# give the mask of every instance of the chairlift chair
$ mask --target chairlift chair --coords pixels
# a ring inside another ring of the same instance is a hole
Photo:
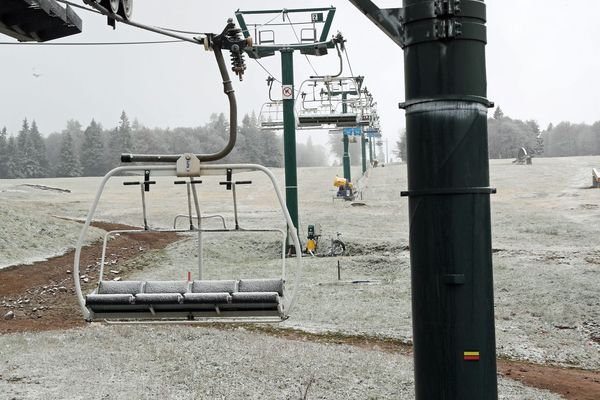
[[[299,129],[319,127],[352,127],[357,125],[359,121],[359,114],[348,110],[360,98],[360,90],[354,78],[342,77],[312,77],[302,82],[300,87],[301,97],[296,102],[297,124]],[[345,91],[350,95],[342,96],[342,91]],[[308,92],[305,88],[310,87],[313,89]],[[350,85],[351,90],[344,90]],[[322,89],[316,90],[317,86]]]
[[[259,115],[259,120],[260,126],[262,130],[279,130],[283,129],[284,125],[283,112],[283,104],[281,100],[275,100],[264,103],[261,107]]]
[[[107,232],[104,238],[100,266],[98,287],[90,294],[83,294],[79,279],[81,250],[108,180],[121,173],[151,171],[153,175],[180,177],[176,165],[154,165],[118,167],[109,172],[102,180],[87,217],[76,247],[73,275],[78,298],[84,318],[88,321],[103,320],[111,322],[136,322],[140,321],[166,323],[219,321],[236,322],[277,322],[287,319],[295,303],[297,289],[302,270],[301,257],[296,257],[294,283],[290,291],[286,268],[285,243],[288,232],[297,254],[301,254],[299,239],[274,176],[266,167],[253,164],[227,164],[223,165],[203,165],[198,176],[228,173],[256,171],[266,174],[272,185],[282,211],[287,229],[243,229],[238,224],[235,185],[249,182],[229,180],[220,183],[234,187],[235,228],[203,229],[199,198],[196,188],[197,178],[190,178],[186,183],[189,189],[188,204],[192,203],[197,216],[201,216],[189,229],[155,229],[145,224],[143,229]],[[193,232],[198,234],[198,259],[199,265],[198,280],[160,281],[156,280],[112,281],[104,279],[108,238],[118,233],[143,233],[150,234],[158,232]],[[248,279],[239,277],[227,280],[203,280],[202,237],[211,232],[266,232],[281,232],[282,243],[281,275],[270,279]],[[140,186],[150,182],[141,180]],[[189,214],[190,222],[194,216]],[[146,220],[144,205],[144,220]]]

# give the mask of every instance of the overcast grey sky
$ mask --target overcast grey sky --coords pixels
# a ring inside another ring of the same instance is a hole
[[[93,117],[107,128],[116,126],[121,110],[149,127],[197,126],[206,122],[211,113],[227,111],[227,106],[213,54],[191,43],[144,46],[78,47],[0,46],[0,124],[16,134],[24,117],[35,119],[44,134],[62,130],[67,120],[73,118],[86,126]],[[488,0],[488,44],[487,49],[488,97],[513,118],[537,119],[542,127],[565,120],[590,123],[600,119],[600,51],[600,24],[596,23],[600,10],[600,1],[593,0]],[[348,40],[347,46],[354,74],[365,75],[365,83],[378,102],[384,134],[393,142],[404,125],[404,114],[396,105],[404,99],[403,55],[401,50],[346,0],[318,1],[285,1],[249,0],[223,3],[194,0],[135,0],[133,20],[149,24],[203,32],[220,32],[226,20],[238,8],[253,9],[336,6],[337,11],[331,33],[341,31]],[[121,25],[114,31],[106,25],[104,17],[77,10],[84,22],[84,33],[60,41],[105,41],[160,40],[164,37]],[[241,114],[258,110],[267,98],[266,73],[253,60],[247,60],[248,69],[243,82],[235,82]],[[335,73],[338,58],[331,52],[327,57],[310,58],[318,73]],[[295,55],[295,79],[297,84],[313,73],[303,56]],[[261,61],[277,78],[281,77],[279,56]],[[382,7],[400,6],[401,0],[376,1]],[[298,132],[299,140],[305,140],[307,133]],[[11,37],[1,36],[0,41],[13,41]]]

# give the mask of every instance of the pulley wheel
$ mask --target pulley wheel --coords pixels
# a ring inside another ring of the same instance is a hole
[[[110,6],[109,10],[113,12],[112,13],[116,14],[119,10],[119,0],[109,0],[110,4]]]
[[[119,15],[123,18],[127,20],[131,18],[132,14],[133,0],[120,0],[121,6],[118,12]],[[112,1],[116,1],[118,2],[119,0],[111,0],[112,3]]]
[[[102,6],[110,12],[115,13],[117,13],[119,9],[119,0],[100,0],[100,5]]]

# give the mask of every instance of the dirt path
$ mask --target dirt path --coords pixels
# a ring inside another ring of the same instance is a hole
[[[84,325],[76,299],[71,271],[74,254],[73,250],[64,255],[32,264],[12,267],[0,270],[0,317],[11,311],[15,314],[15,318],[8,320],[0,319],[0,334],[5,333],[68,329]],[[533,364],[499,359],[498,364],[499,374],[532,387],[549,390],[570,400],[596,400],[600,398],[600,372]],[[397,340],[336,334],[313,334],[298,330],[273,328],[263,325],[246,327],[249,331],[295,340],[351,345],[376,351],[410,354],[412,350],[411,345]],[[120,270],[119,263],[136,257],[143,251],[160,250],[179,239],[175,233],[162,233],[151,235],[120,235],[111,242],[112,248],[119,250],[111,256],[111,269],[119,272],[119,276],[127,276],[127,271]],[[82,249],[81,264],[82,284],[84,291],[91,291],[96,284],[101,247],[98,242]],[[133,228],[125,225],[98,222],[93,225],[103,230],[126,229]],[[221,329],[233,329],[232,325],[215,325]]]
[[[14,266],[0,270],[0,333],[67,329],[84,325],[75,294],[74,284],[72,274],[74,254],[73,250],[63,255],[29,265]],[[111,248],[119,249],[117,253],[109,256],[111,270],[120,271],[119,263],[136,257],[143,251],[159,250],[178,240],[176,233],[159,233],[151,235],[131,235],[123,234],[111,240]],[[80,269],[82,287],[84,292],[91,292],[97,283],[99,265],[97,261],[101,258],[101,243],[95,243],[82,249]],[[127,225],[97,222],[92,225],[103,230],[136,229]],[[14,318],[9,320],[2,318],[9,311],[14,312]]]

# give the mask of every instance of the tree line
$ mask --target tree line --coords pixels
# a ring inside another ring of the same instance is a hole
[[[580,156],[593,155],[600,155],[600,120],[591,125],[585,124],[576,124],[569,122],[562,122],[554,127],[551,123],[545,130],[541,130],[539,124],[534,120],[524,120],[513,119],[505,115],[501,108],[497,106],[492,117],[488,119],[488,153],[490,159],[497,159],[516,158],[520,148],[525,148],[530,155],[541,157]],[[397,144],[395,154],[406,161],[406,137],[403,131]]]
[[[0,130],[0,179],[13,178],[100,176],[120,165],[120,154],[125,153],[162,154],[181,154],[186,152],[205,153],[217,152],[225,146],[229,137],[229,124],[223,114],[213,114],[205,125],[192,128],[147,128],[136,120],[131,122],[123,110],[116,127],[105,130],[101,124],[93,120],[84,128],[78,121],[72,120],[67,121],[65,129],[60,132],[51,133],[45,138],[41,133],[35,121],[24,120],[20,130],[15,134],[9,133],[5,127]],[[256,115],[245,115],[238,129],[236,145],[230,154],[220,162],[236,163],[240,162],[261,164],[270,167],[281,167],[283,163],[283,141],[281,136],[272,131],[261,130]],[[309,141],[305,144],[297,144],[298,167],[327,165],[327,152],[325,148]]]

